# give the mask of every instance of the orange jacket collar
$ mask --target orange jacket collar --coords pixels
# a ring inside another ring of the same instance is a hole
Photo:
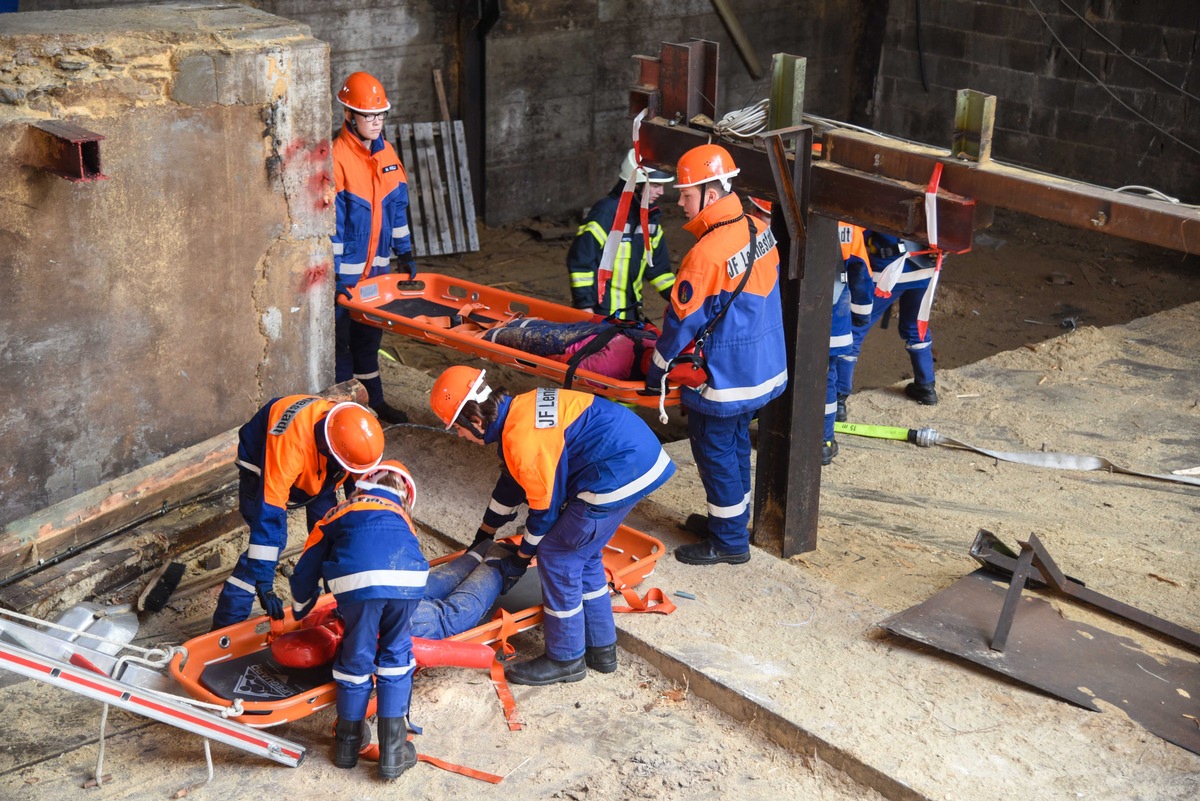
[[[694,217],[685,224],[684,228],[699,239],[705,235],[716,223],[735,218],[743,212],[741,198],[735,193],[731,193],[703,209]]]

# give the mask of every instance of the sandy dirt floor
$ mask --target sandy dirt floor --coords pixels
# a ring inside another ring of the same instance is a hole
[[[965,551],[976,529],[987,528],[1011,543],[1035,530],[1066,570],[1096,588],[1191,628],[1200,628],[1200,569],[1194,551],[1196,490],[1129,477],[1031,470],[960,451],[842,437],[842,452],[823,476],[818,550],[772,566],[755,560],[747,574],[752,582],[780,569],[801,572],[808,588],[784,606],[799,622],[849,598],[877,616],[845,630],[845,645],[823,652],[817,675],[849,676],[866,648],[916,652],[923,676],[900,678],[902,701],[888,701],[878,688],[858,687],[844,719],[824,724],[859,729],[868,748],[875,718],[904,731],[911,749],[896,767],[936,776],[951,762],[975,762],[1006,709],[1045,721],[1019,771],[1045,777],[1046,798],[1195,798],[1200,760],[1131,724],[1088,713],[902,641],[877,628],[882,618],[925,600],[976,567]],[[998,450],[1049,450],[1100,455],[1134,469],[1160,473],[1199,465],[1200,386],[1195,371],[1199,315],[1194,307],[1159,316],[1181,334],[1166,346],[1131,321],[1200,300],[1200,262],[1171,253],[1001,213],[995,226],[977,236],[977,249],[948,263],[932,321],[942,404],[919,408],[900,393],[911,371],[895,330],[872,332],[865,347],[850,408],[852,421],[935,428],[949,435]],[[333,710],[325,710],[277,732],[312,748],[307,764],[292,772],[215,744],[216,779],[188,797],[243,799],[318,795],[332,799],[495,797],[518,790],[523,798],[840,799],[880,797],[805,751],[784,747],[712,706],[638,657],[623,651],[621,671],[574,685],[515,689],[526,730],[508,733],[486,676],[446,668],[418,677],[414,700],[424,753],[509,777],[497,788],[420,765],[393,786],[379,785],[365,766],[349,773],[332,769],[327,750]],[[0,747],[0,798],[47,800],[76,795],[96,765],[99,706],[25,680],[0,689],[9,724]],[[500,231],[481,228],[481,252],[421,261],[422,267],[564,303],[568,297],[564,259],[574,228],[564,221],[532,221]],[[205,777],[200,740],[120,712],[110,714],[105,766],[113,781],[86,794],[97,799],[168,798]],[[384,364],[386,394],[419,424],[433,423],[424,401],[432,378],[458,355],[387,335],[384,344],[397,359]],[[178,596],[164,613],[146,618],[138,639],[148,644],[174,643],[206,629],[217,589]],[[1055,733],[1062,730],[1121,761],[1143,766],[1084,776],[1053,762]],[[686,511],[703,511],[703,498],[670,486],[638,512],[641,525],[670,543],[680,539],[672,524]],[[422,540],[432,557],[470,539],[486,498],[426,522]],[[935,703],[940,693],[953,692],[956,672],[990,687],[971,716],[956,717]],[[437,466],[439,434],[412,439],[398,428],[388,433],[399,458]],[[456,447],[441,472],[425,466],[421,491],[452,495],[457,460],[484,457]],[[716,643],[776,622],[730,614],[705,632]],[[668,426],[655,426],[682,470],[691,470],[677,411]],[[676,264],[690,243],[677,211],[668,209],[668,237]],[[663,568],[663,585],[704,593],[703,578]],[[650,617],[629,626],[653,643],[656,626],[682,620]],[[245,542],[238,537],[215,544],[227,570]],[[516,392],[535,385],[529,376],[499,370],[500,380]],[[900,797],[971,798],[915,788]],[[540,651],[536,633],[518,643],[526,654]],[[1124,774],[1156,780],[1136,787],[1121,783]],[[763,633],[761,659],[772,659],[772,639]],[[977,798],[1004,798],[1002,791],[982,788]],[[662,315],[657,297],[647,303],[651,319]],[[292,547],[305,538],[293,520]]]

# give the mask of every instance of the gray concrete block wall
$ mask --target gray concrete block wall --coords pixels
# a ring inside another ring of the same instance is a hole
[[[7,457],[0,475],[0,524],[77,494],[238,425],[271,396],[321,389],[333,380],[331,155],[328,140],[327,47],[310,36],[307,28],[237,5],[1,15],[0,24],[0,181],[0,276],[6,288],[0,318],[0,447]],[[46,169],[44,135],[31,126],[41,120],[62,120],[106,137],[99,144],[104,180],[73,183]]]
[[[1200,4],[1154,0],[1071,3],[1107,41],[1058,3],[1039,3],[1045,23],[1026,0],[941,0],[921,3],[920,50],[914,3],[891,3],[874,103],[874,126],[885,132],[948,148],[952,134],[956,90],[970,88],[998,97],[993,155],[996,159],[1106,186],[1146,185],[1193,203],[1200,201],[1200,102],[1186,96],[1200,94]],[[1050,32],[1051,28],[1066,47],[1066,52]],[[922,62],[928,90],[921,83]]]

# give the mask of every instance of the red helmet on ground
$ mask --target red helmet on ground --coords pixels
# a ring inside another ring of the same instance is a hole
[[[452,427],[467,402],[473,400],[481,402],[487,399],[492,392],[485,379],[486,374],[484,370],[463,365],[449,367],[435,382],[430,397],[431,408],[448,430]]]
[[[410,510],[415,506],[416,490],[414,481],[410,473],[404,464],[397,460],[390,459],[382,461],[372,470],[365,474],[357,484],[361,487],[363,483],[374,484],[380,484],[385,473],[392,473],[398,475],[405,488],[405,495],[404,502]]]
[[[344,402],[334,406],[325,418],[325,436],[330,451],[339,464],[349,472],[357,474],[367,473],[378,465],[382,457],[384,442],[384,434],[378,421],[368,410],[356,403]]]
[[[730,191],[730,180],[741,172],[736,166],[729,152],[723,147],[713,144],[704,144],[696,147],[686,152],[679,160],[676,172],[677,178],[675,188],[685,188],[699,185],[715,180],[719,180],[726,192]]]
[[[380,80],[365,72],[355,72],[348,77],[337,94],[337,98],[346,108],[362,113],[375,113],[387,111],[391,108]]]

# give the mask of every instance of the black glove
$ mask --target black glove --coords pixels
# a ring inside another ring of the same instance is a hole
[[[499,571],[502,578],[501,594],[507,594],[519,581],[527,570],[531,560],[517,554],[512,555],[498,560],[490,560],[485,563],[494,567]]]
[[[851,318],[852,326],[860,328],[864,327],[868,324],[870,319],[868,315],[856,314],[852,313]]]
[[[409,280],[414,280],[417,274],[417,269],[413,255],[411,252],[397,254],[396,273],[408,272]]]
[[[488,541],[492,541],[494,538],[494,533],[490,533],[481,527],[478,528],[473,541],[470,547],[473,548],[483,542]]]
[[[256,585],[257,596],[261,606],[273,620],[282,620],[284,617],[284,606],[282,600],[274,593],[273,583],[267,582],[261,582]]]

